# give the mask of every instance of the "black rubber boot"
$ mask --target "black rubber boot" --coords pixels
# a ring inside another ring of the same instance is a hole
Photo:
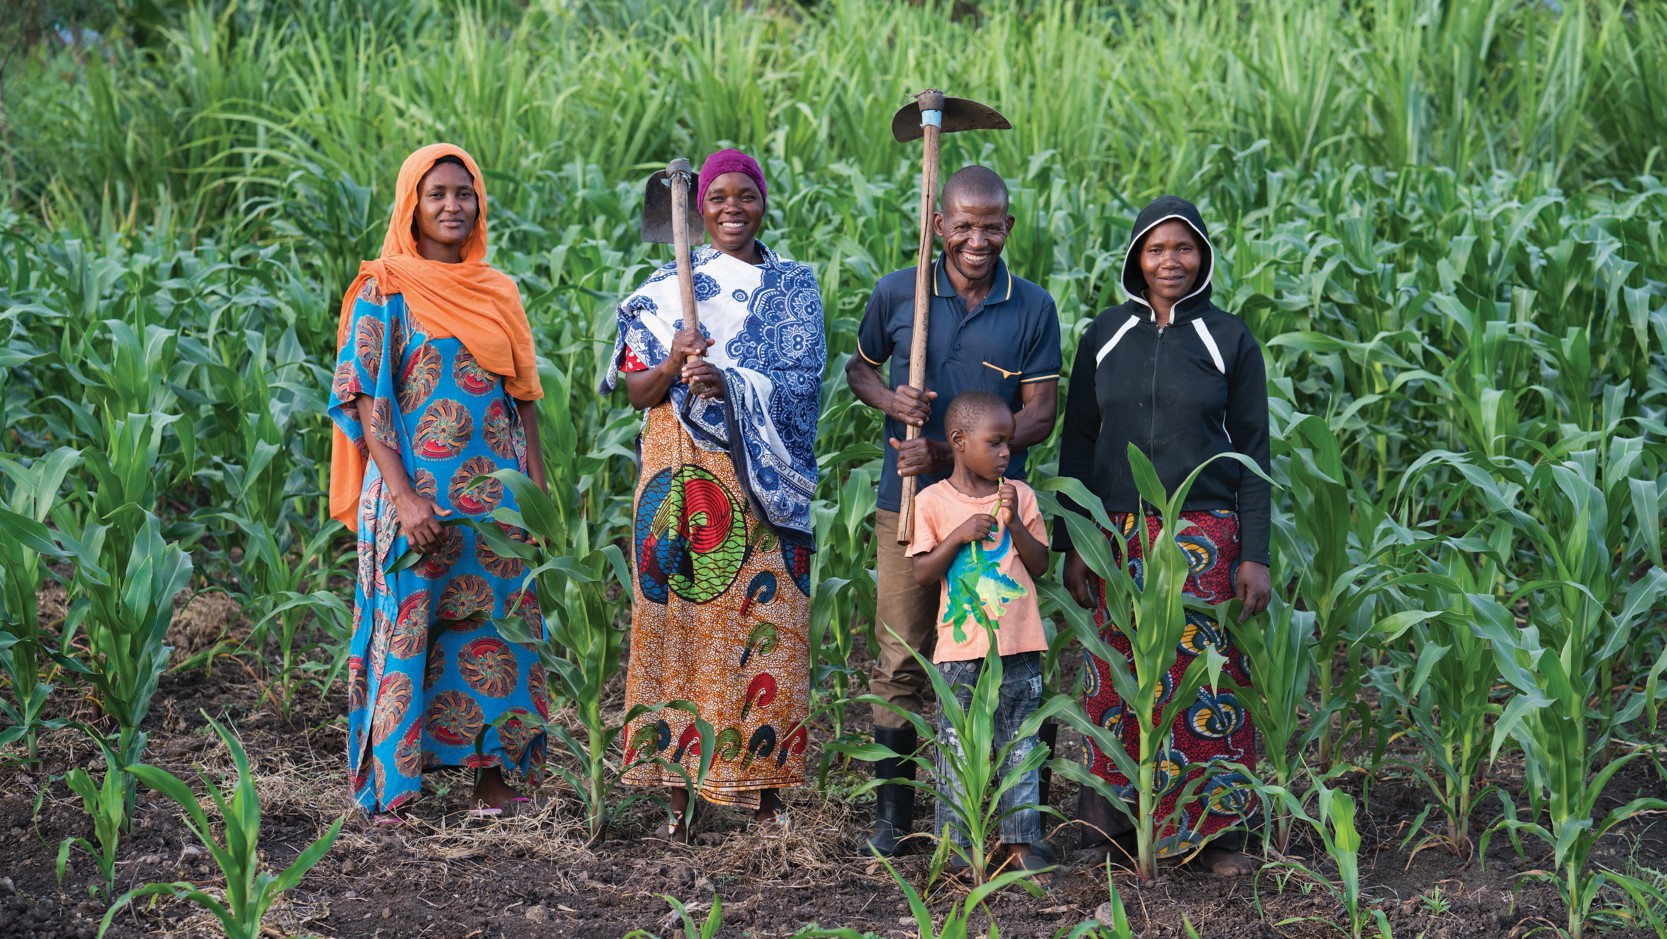
[[[914,813],[914,791],[912,787],[895,783],[887,783],[877,787],[873,832],[867,843],[868,850],[881,857],[893,857],[899,853],[903,840],[911,833]],[[913,755],[917,746],[917,735],[912,725],[899,728],[875,727],[875,742],[903,755]],[[888,758],[875,763],[875,779],[901,778],[913,781],[915,777],[915,763],[910,759]]]
[[[1049,719],[1042,724],[1038,731],[1038,739],[1047,749],[1051,757],[1057,753],[1056,746],[1058,726],[1053,720]],[[1045,763],[1039,771],[1038,802],[1040,806],[1047,807],[1050,802],[1050,794],[1052,771],[1050,766]]]
[[[1052,769],[1045,763],[1038,773],[1038,804],[1045,809],[1050,803]],[[1055,753],[1058,725],[1049,718],[1040,727],[1037,735],[1039,740],[1047,749],[1051,757]],[[1053,864],[1056,860],[1055,848],[1051,841],[1045,838],[1031,846],[1034,853],[1048,864]]]
[[[1086,785],[1079,787],[1076,818],[1078,823],[1078,851],[1093,851],[1101,854],[1112,849],[1112,840],[1131,833],[1132,827],[1125,815],[1091,787]]]

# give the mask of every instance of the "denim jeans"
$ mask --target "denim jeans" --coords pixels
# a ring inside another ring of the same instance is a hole
[[[1042,688],[1041,655],[1038,651],[1001,656],[1002,678],[994,724],[996,753],[1016,738],[1020,725],[1038,709]],[[1011,845],[1036,843],[1042,839],[1040,812],[1034,807],[1039,799],[1039,772],[1031,769],[1000,797],[999,808],[1003,813],[1027,805],[1010,813],[999,823],[1002,842]],[[937,780],[941,795],[935,810],[935,831],[941,834],[947,825],[955,842],[963,847],[969,846],[969,838],[953,807],[965,800],[959,789],[960,781],[946,763],[946,747],[958,755],[963,752],[958,736],[940,712],[938,723]],[[964,709],[968,707],[985,659],[937,663],[937,668],[954,691],[958,703]],[[1021,739],[1010,751],[1000,773],[1008,775],[1039,744],[1035,734]]]

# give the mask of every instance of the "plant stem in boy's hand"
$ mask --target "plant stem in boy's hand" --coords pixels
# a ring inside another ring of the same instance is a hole
[[[1041,576],[1047,571],[1049,554],[1047,546],[1040,541],[1017,516],[1017,493],[1015,487],[1003,479],[998,490],[997,514],[1005,510],[1008,529],[1014,548],[1018,553],[1025,568],[1032,578]]]
[[[996,526],[995,516],[985,513],[980,513],[966,519],[943,540],[925,553],[914,557],[912,571],[916,582],[922,586],[934,587],[944,579],[955,558],[964,545],[985,541]]]
[[[999,484],[996,501],[992,514],[996,517],[998,524],[1003,524],[1011,526],[1018,522],[1016,489],[1004,478]]]

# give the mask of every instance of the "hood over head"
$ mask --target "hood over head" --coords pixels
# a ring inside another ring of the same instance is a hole
[[[1182,321],[1209,308],[1214,268],[1214,251],[1201,215],[1194,204],[1177,196],[1163,195],[1151,202],[1138,214],[1133,227],[1131,239],[1122,267],[1122,285],[1128,299],[1152,311],[1146,296],[1148,288],[1138,258],[1138,253],[1148,233],[1158,225],[1171,220],[1181,220],[1198,235],[1203,258],[1193,291],[1174,305],[1173,316],[1174,321]]]

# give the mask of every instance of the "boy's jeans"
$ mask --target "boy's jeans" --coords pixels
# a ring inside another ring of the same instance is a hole
[[[1038,651],[1001,656],[1002,677],[995,719],[995,754],[1014,739],[1021,724],[1038,709],[1042,688],[1041,655]],[[969,839],[952,806],[965,803],[958,778],[946,763],[945,748],[952,748],[958,756],[962,751],[958,736],[940,712],[938,723],[937,783],[943,797],[936,802],[935,833],[941,834],[946,825],[950,827],[954,841],[962,847],[969,847]],[[1010,845],[1031,844],[1042,840],[1040,812],[1034,807],[1011,813],[999,823],[1002,843]],[[954,690],[957,701],[964,710],[970,705],[974,688],[985,661],[981,659],[938,663],[937,668]],[[1000,799],[999,810],[1006,812],[1018,806],[1035,805],[1039,796],[1039,772],[1032,770],[1024,774]],[[1014,746],[1000,772],[1004,776],[1012,771],[1039,742],[1032,734]]]

